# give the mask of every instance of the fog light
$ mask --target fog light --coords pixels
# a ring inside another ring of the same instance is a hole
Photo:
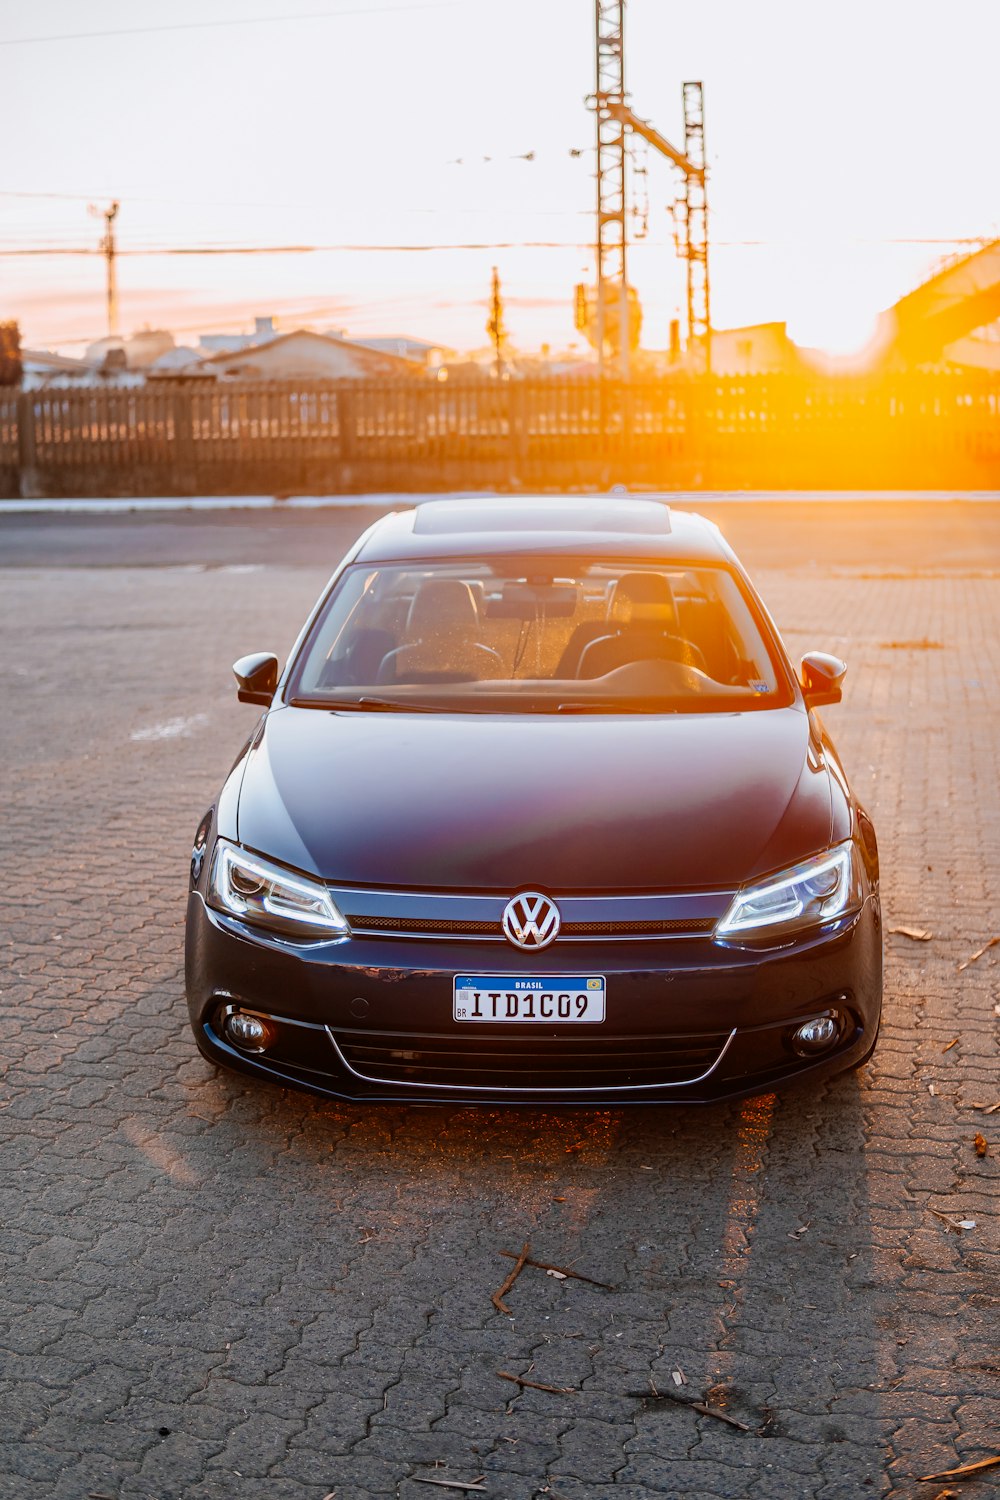
[[[265,1050],[272,1040],[273,1034],[272,1030],[264,1020],[258,1016],[240,1012],[234,1012],[226,1017],[223,1028],[226,1039],[243,1050],[261,1052]]]
[[[839,1019],[835,1017],[828,1016],[814,1019],[798,1027],[791,1037],[793,1049],[802,1057],[821,1053],[829,1049],[838,1040],[840,1033]]]

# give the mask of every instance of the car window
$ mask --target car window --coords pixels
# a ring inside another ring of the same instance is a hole
[[[498,712],[721,710],[785,706],[791,699],[787,677],[737,576],[725,566],[525,559],[485,562],[444,561],[347,568],[327,599],[294,666],[289,694],[298,703],[346,702],[376,696],[383,707],[410,702],[432,707]]]

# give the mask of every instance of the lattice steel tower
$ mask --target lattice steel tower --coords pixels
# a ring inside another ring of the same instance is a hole
[[[703,84],[699,81],[683,82],[684,138],[684,155],[694,170],[685,173],[683,187],[678,202],[681,231],[681,254],[686,263],[688,340],[690,351],[701,363],[706,372],[711,370],[711,340],[708,212],[707,195]]]
[[[708,220],[703,87],[699,81],[683,83],[684,151],[678,150],[648,122],[637,116],[626,102],[624,79],[624,0],[595,0],[596,44],[596,89],[592,101],[597,123],[597,344],[599,367],[603,374],[610,318],[617,316],[620,373],[627,377],[629,346],[629,310],[627,276],[627,166],[626,131],[638,134],[684,173],[684,185],[678,200],[680,253],[686,264],[688,341],[691,358],[705,370],[711,369],[711,341]]]
[[[599,368],[603,372],[610,318],[617,317],[619,326],[619,355],[622,376],[628,373],[628,321],[626,199],[626,126],[619,112],[624,108],[624,0],[595,0],[596,26],[596,86],[594,100],[597,124],[597,325],[596,338]]]

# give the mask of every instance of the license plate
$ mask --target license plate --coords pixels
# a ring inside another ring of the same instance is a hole
[[[597,1023],[605,1020],[606,981],[604,976],[558,976],[457,975],[454,981],[453,1017],[455,1021],[499,1023]]]

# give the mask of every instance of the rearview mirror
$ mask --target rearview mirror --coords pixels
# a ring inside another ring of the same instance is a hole
[[[574,615],[578,607],[579,588],[575,585],[566,585],[510,581],[505,584],[500,595],[488,599],[486,613],[491,618],[502,618],[524,620],[539,618],[568,618]]]
[[[255,653],[241,658],[232,665],[238,688],[238,698],[240,702],[269,706],[275,693],[278,677],[278,658],[269,653]]]
[[[847,670],[847,664],[835,656],[821,652],[810,652],[801,658],[800,681],[807,708],[841,701],[843,680]]]

